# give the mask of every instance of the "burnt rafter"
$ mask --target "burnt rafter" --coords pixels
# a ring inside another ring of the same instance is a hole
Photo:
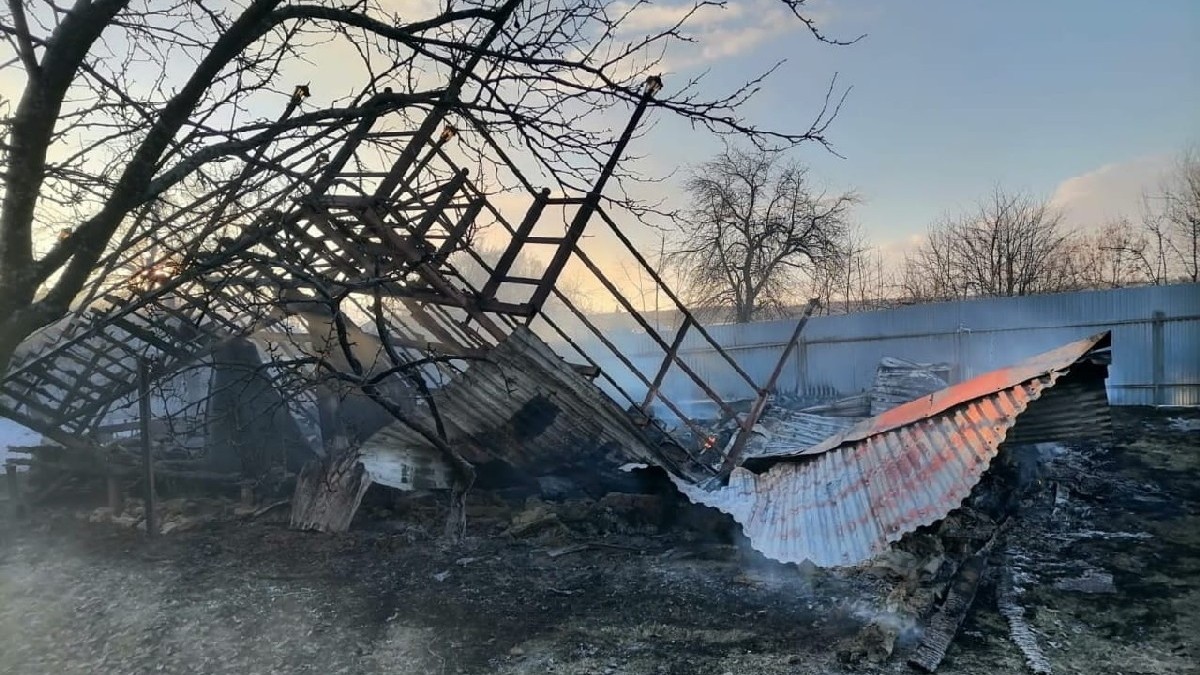
[[[349,130],[333,158],[323,158],[296,183],[309,189],[291,204],[265,211],[227,237],[213,236],[220,214],[213,214],[211,226],[182,244],[155,240],[128,287],[110,292],[63,322],[43,329],[22,346],[0,386],[0,413],[43,431],[85,435],[104,419],[105,410],[135,394],[137,361],[151,355],[161,378],[201,361],[226,340],[250,336],[266,346],[298,341],[289,317],[311,318],[307,349],[315,349],[321,329],[328,344],[332,323],[372,316],[382,336],[386,331],[389,356],[415,362],[434,357],[430,367],[451,377],[457,371],[441,357],[475,358],[506,342],[518,328],[539,321],[561,339],[571,371],[603,385],[646,437],[646,447],[676,447],[688,455],[712,449],[706,425],[687,416],[688,405],[670,399],[663,385],[669,374],[686,378],[747,435],[769,394],[714,341],[605,210],[602,194],[639,125],[652,106],[659,82],[649,81],[590,189],[580,196],[554,196],[521,180],[523,192],[505,194],[525,201],[523,216],[514,225],[476,178],[454,161],[452,144],[458,132],[446,119],[466,75],[460,70],[415,130],[390,130],[395,117],[367,114]],[[574,259],[663,347],[664,359],[646,372],[632,363],[558,285],[565,268]],[[664,339],[581,246],[586,228],[607,226],[646,274],[665,290],[670,309],[684,317],[683,324]],[[759,397],[750,415],[740,414],[683,360],[684,338],[706,341]],[[645,395],[629,393],[618,379],[598,367],[599,348],[612,352],[647,388]],[[485,227],[502,238],[499,260],[488,261],[482,254],[476,235]],[[552,253],[543,270],[535,273],[515,265],[533,246]],[[504,150],[482,129],[482,137],[508,172],[522,175]],[[723,457],[710,458],[680,475],[719,474]],[[678,419],[680,434],[673,434],[651,414],[659,405]],[[564,209],[561,235],[546,234],[545,226],[554,227],[548,207]],[[399,144],[388,169],[375,168]],[[307,305],[327,308],[315,314],[302,308]],[[234,202],[224,198],[218,207],[223,211]],[[577,325],[592,338],[580,341]]]

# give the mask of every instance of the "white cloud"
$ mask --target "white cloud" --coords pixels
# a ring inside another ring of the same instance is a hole
[[[648,31],[661,30],[676,25],[686,17],[689,26],[710,26],[735,20],[744,15],[745,6],[740,4],[722,6],[706,5],[697,8],[689,2],[680,4],[644,4],[633,8],[623,22],[622,27],[628,31]],[[622,13],[629,10],[630,4],[618,3],[614,12]],[[690,18],[687,14],[695,9]]]
[[[1051,204],[1063,210],[1068,223],[1077,227],[1097,227],[1112,219],[1124,215],[1135,219],[1140,212],[1143,191],[1152,190],[1165,171],[1170,168],[1172,159],[1171,155],[1150,155],[1123,162],[1106,164],[1086,173],[1069,178],[1058,185],[1051,199]]]

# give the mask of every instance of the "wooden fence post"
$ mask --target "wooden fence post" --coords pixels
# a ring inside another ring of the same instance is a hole
[[[139,413],[144,491],[144,508],[146,528],[149,537],[154,537],[158,535],[151,433],[151,413],[149,383],[150,385],[149,363],[144,357],[138,360]]]

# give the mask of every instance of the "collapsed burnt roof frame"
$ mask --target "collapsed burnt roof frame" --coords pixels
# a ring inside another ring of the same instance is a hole
[[[590,190],[579,196],[552,197],[549,189],[535,189],[484,127],[475,129],[519,181],[530,203],[523,218],[514,225],[446,151],[456,131],[447,121],[448,104],[433,105],[416,130],[378,130],[385,116],[367,114],[346,134],[333,158],[316,160],[294,185],[311,189],[285,213],[281,208],[264,211],[236,237],[215,238],[216,228],[206,227],[182,243],[169,244],[163,231],[147,233],[135,290],[102,291],[103,272],[77,314],[36,334],[16,356],[0,384],[0,413],[63,443],[77,445],[96,430],[109,409],[135,392],[138,362],[153,356],[155,378],[162,379],[195,363],[223,341],[240,336],[258,336],[269,342],[292,339],[280,310],[280,296],[299,289],[316,294],[302,296],[344,312],[355,307],[374,318],[393,349],[412,362],[432,354],[449,358],[435,361],[434,368],[449,369],[452,358],[483,355],[517,327],[541,320],[570,348],[566,358],[583,360],[577,370],[602,379],[627,402],[640,425],[655,425],[689,456],[711,444],[707,430],[662,390],[669,371],[679,371],[741,428],[729,454],[697,463],[713,475],[728,474],[766,401],[772,384],[760,385],[705,330],[603,206],[602,191],[662,83],[649,79],[629,121]],[[652,375],[639,369],[556,284],[569,260],[578,260],[665,353]],[[672,338],[664,337],[580,245],[586,227],[599,218],[683,317]],[[741,414],[679,356],[683,340],[693,332],[710,345],[758,397],[749,414]],[[579,341],[544,309],[551,298],[635,376],[647,393],[637,398],[601,368]],[[482,214],[500,225],[509,241],[494,266],[480,256],[469,238]],[[544,273],[537,277],[517,276],[512,267],[526,247],[550,245],[556,249]],[[546,207],[574,209],[561,236],[544,236],[534,233]],[[360,155],[381,143],[393,147],[398,138],[404,145],[387,171],[361,170],[371,162]],[[667,408],[690,434],[672,436],[649,412],[656,402]],[[456,267],[454,256],[466,255],[486,272],[486,282],[476,288]],[[474,63],[457,70],[445,91],[458,92]],[[229,182],[228,195],[234,195],[255,164],[253,160]],[[211,220],[216,224],[234,200],[230,196],[217,205]],[[118,249],[109,259],[108,270],[134,257]],[[516,287],[529,291],[521,302],[501,299]],[[288,117],[302,98],[299,88],[282,115]]]

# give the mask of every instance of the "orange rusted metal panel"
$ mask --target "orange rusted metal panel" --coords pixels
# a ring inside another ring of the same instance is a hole
[[[1107,428],[1106,365],[1084,357],[1108,345],[1107,333],[1064,346],[1016,365],[985,374],[871,418],[809,450],[757,457],[732,473],[728,485],[714,491],[677,481],[678,487],[692,500],[727,512],[741,524],[753,547],[768,557],[786,562],[809,560],[821,566],[853,565],[876,555],[909,532],[942,519],[966,499],[1010,435],[1027,442],[1103,433]],[[1022,433],[1022,418],[1032,420],[1032,433]],[[1057,397],[1049,393],[1061,382],[1065,396]]]

